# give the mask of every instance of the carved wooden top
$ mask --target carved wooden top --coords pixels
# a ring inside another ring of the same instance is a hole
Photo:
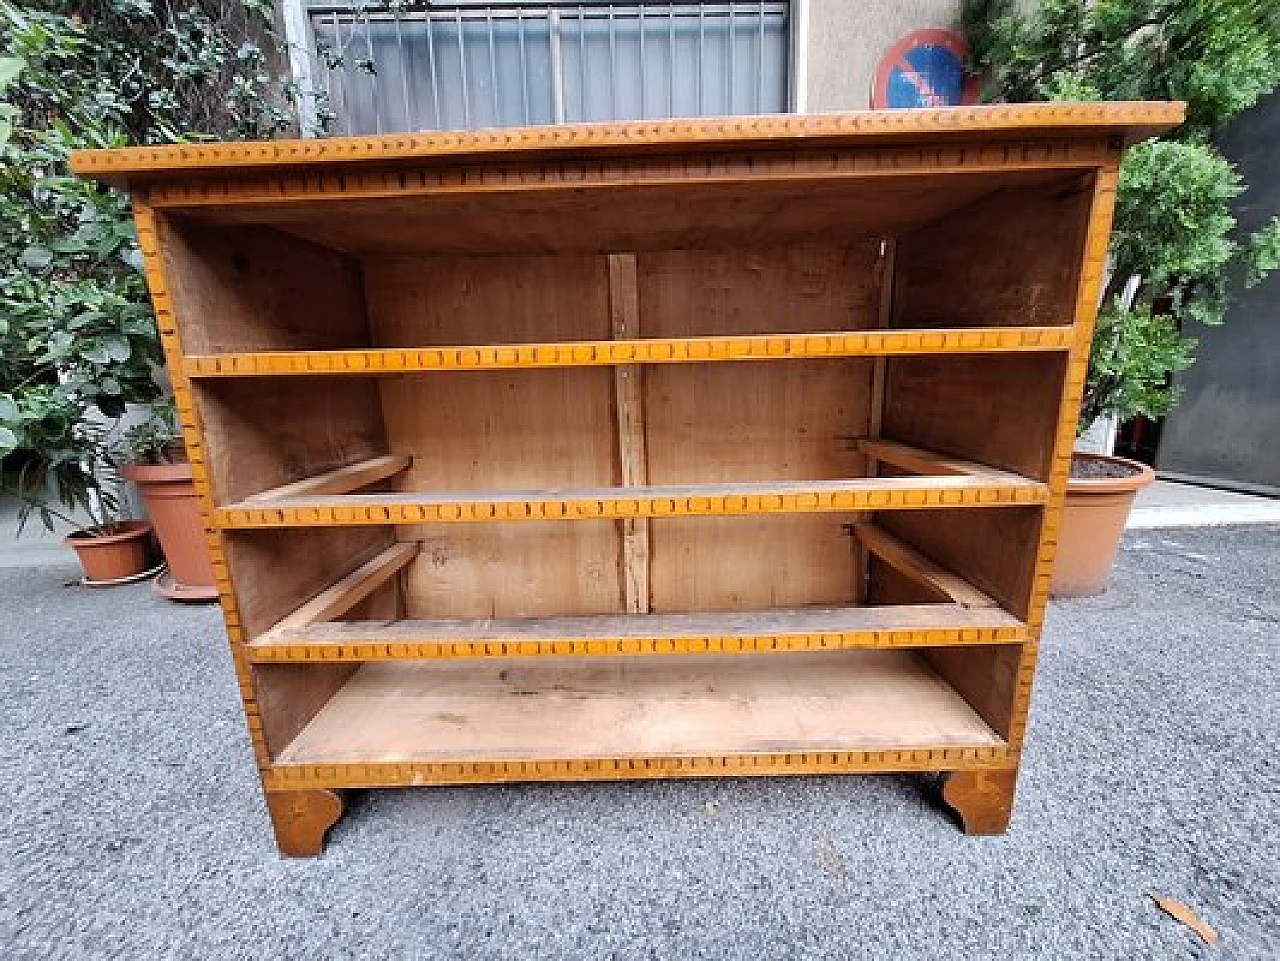
[[[857,112],[682,119],[315,139],[170,145],[73,152],[70,165],[75,173],[121,186],[241,169],[303,172],[331,166],[384,167],[433,159],[498,159],[505,156],[602,155],[682,152],[683,147],[712,145],[721,150],[757,149],[763,146],[831,146],[959,139],[974,141],[1114,135],[1131,142],[1171,129],[1185,118],[1185,104],[1177,102],[1113,102],[1105,103],[1044,103]]]

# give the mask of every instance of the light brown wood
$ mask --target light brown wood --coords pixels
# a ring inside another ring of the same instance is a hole
[[[1090,194],[1088,177],[1080,175],[1050,191],[1037,187],[1006,187],[899,238],[896,258],[902,281],[895,293],[894,312],[895,326],[934,325],[1069,325],[1073,320],[1075,290],[1080,260],[1080,229],[1087,218]]]
[[[355,260],[333,249],[306,241],[266,226],[212,229],[188,222],[163,229],[163,255],[176,311],[194,322],[184,325],[184,351],[196,355],[234,351],[323,350],[369,346],[367,318],[361,290],[361,267]]]
[[[256,663],[281,663],[419,658],[735,653],[864,647],[920,647],[1021,642],[1030,636],[1020,621],[995,608],[967,608],[952,602],[869,607],[773,609],[738,613],[665,614],[465,619],[364,619],[351,615],[341,621],[311,623],[270,632],[249,644],[249,658]]]
[[[410,466],[412,458],[406,455],[384,455],[342,467],[246,497],[244,501],[269,500],[281,497],[306,496],[349,493],[372,485],[395,475]]]
[[[304,790],[268,790],[265,795],[274,828],[277,845],[281,853],[288,857],[314,857],[322,852],[328,831],[341,818],[344,807],[341,796],[335,791],[320,789]]]
[[[955,603],[968,608],[984,608],[998,606],[992,598],[952,572],[944,568],[873,524],[857,523],[850,528],[863,546],[885,562],[908,577],[921,582],[947,596]]]
[[[861,459],[836,441],[839,436],[863,429],[869,364],[861,359],[795,360],[767,365],[705,364],[688,367],[650,366],[644,372],[649,478],[655,485],[753,482],[771,478],[787,482],[859,476]],[[649,252],[639,256],[640,302],[647,336],[683,338],[710,330],[767,334],[798,328],[816,331],[867,327],[873,310],[876,243],[862,241],[740,251],[734,250]],[[700,519],[683,522],[651,521],[652,609],[662,611],[730,611],[777,606],[847,603],[853,596],[847,541],[832,518]]]
[[[1004,827],[1023,738],[1075,416],[1082,388],[1123,138],[1180,117],[1180,105],[1031,105],[852,117],[748,118],[261,145],[206,145],[76,157],[78,166],[134,185],[139,236],[198,491],[256,761],[270,792],[514,780],[906,771],[967,772],[948,788],[970,831]],[[321,795],[299,796],[305,840],[280,842],[313,853],[335,807]],[[649,527],[648,590],[628,527]],[[850,522],[877,546],[860,566]]]
[[[189,175],[221,169],[237,175],[249,169],[318,168],[339,164],[351,171],[363,165],[380,169],[395,161],[432,157],[468,157],[550,150],[570,155],[666,152],[674,145],[707,145],[722,149],[732,146],[775,145],[782,141],[824,148],[835,142],[940,142],[970,135],[997,142],[1041,132],[1053,138],[1112,137],[1142,139],[1178,125],[1185,115],[1185,103],[1101,102],[1097,103],[1048,103],[920,109],[907,115],[877,111],[754,117],[702,118],[456,132],[401,134],[317,140],[154,146],[109,150],[76,151],[71,159],[74,173],[124,184],[136,184],[165,173]]]
[[[896,236],[882,238],[877,272],[878,302],[876,326],[883,330],[892,325],[894,288],[897,277],[895,266],[897,243]],[[868,411],[867,438],[880,438],[882,430],[886,369],[887,359],[881,355],[873,359]],[[854,560],[856,564],[854,598],[859,603],[866,603],[872,558],[860,542],[855,545]],[[879,474],[877,459],[864,448],[865,461],[863,470],[866,476],[873,477]],[[862,514],[860,520],[868,520],[870,515]]]
[[[665,757],[781,751],[835,751],[945,745],[974,747],[999,745],[1000,740],[966,703],[912,654],[897,650],[762,655],[490,661],[460,660],[430,663],[382,662],[365,665],[280,757],[280,764],[423,761]]]
[[[1033,575],[1030,560],[1035,554],[1040,510],[1019,508],[985,513],[981,517],[966,510],[961,517],[949,511],[926,510],[908,517],[906,512],[879,512],[875,518],[878,526],[948,570],[964,572],[965,579],[975,587],[996,600],[1000,606],[1018,616],[1026,616]]]
[[[897,252],[897,237],[886,237],[883,242],[878,278],[879,296],[876,326],[882,330],[892,327],[894,314],[894,291],[898,276],[896,268]],[[867,436],[872,439],[881,437],[883,413],[886,359],[878,356],[874,362]],[[874,458],[869,457],[867,470],[868,476],[874,476]]]
[[[997,835],[1006,833],[1012,813],[1018,771],[1014,768],[977,771],[958,771],[946,774],[942,790],[942,799],[959,817],[966,833],[972,835]]]
[[[770,361],[805,358],[882,357],[903,355],[976,354],[1067,351],[1074,341],[1071,330],[1060,327],[972,327],[882,331],[833,330],[828,333],[792,333],[647,338],[618,341],[582,341],[455,344],[428,347],[223,353],[185,357],[184,372],[197,380],[262,376],[395,376],[416,371],[539,369],[582,366],[698,364],[719,361]],[[763,316],[738,321],[745,328],[767,328],[781,325]],[[830,326],[832,321],[818,318],[814,326]]]
[[[378,379],[390,448],[413,455],[414,465],[395,479],[402,492],[483,490],[493,488],[573,488],[617,483],[616,419],[613,412],[614,379],[610,369],[473,371],[447,375]],[[387,346],[481,342],[535,342],[546,338],[607,340],[611,334],[606,258],[538,256],[396,258],[368,263],[365,273],[371,323],[378,341]],[[596,613],[621,610],[623,589],[618,570],[621,534],[616,523],[569,525],[570,529],[492,529],[401,526],[398,539],[423,541],[423,556],[405,572],[409,613],[418,616],[470,616]],[[405,525],[429,518],[406,516]]]
[[[644,487],[648,482],[642,386],[642,367],[630,364],[614,367],[621,485],[625,487]],[[629,518],[622,521],[622,575],[625,591],[626,610],[633,613],[647,612],[649,608],[649,563],[650,559],[648,521],[643,518]],[[632,254],[612,254],[608,258],[612,334],[615,340],[631,340],[640,336],[636,256]]]
[[[628,488],[610,487],[569,489],[438,491],[337,495],[326,497],[285,497],[230,504],[214,512],[214,523],[223,529],[384,525],[388,524],[537,522],[548,519],[581,520],[674,516],[717,516],[942,508],[991,508],[1044,503],[1046,492],[1042,484],[1013,475],[995,481],[973,476],[920,477],[916,476],[797,481],[688,484]]]
[[[215,499],[221,503],[235,501],[350,465],[386,455],[388,450],[377,386],[373,381],[342,378],[310,383],[302,390],[298,384],[275,378],[211,381],[197,385],[192,393],[199,410],[209,454],[205,462]]]
[[[937,648],[924,651],[922,655],[939,674],[970,703],[992,728],[1006,738],[1014,736],[1020,723],[1024,723],[1025,717],[1018,707],[1020,666],[1028,648],[1035,646],[1033,640],[1018,646],[986,645],[967,647],[963,651],[950,648]]]
[[[865,438],[858,441],[858,446],[869,458],[884,462],[902,470],[919,475],[961,475],[988,478],[994,480],[1008,480],[1022,476],[971,461],[940,454],[921,448],[882,439]]]
[[[999,188],[1060,181],[1083,164],[1065,156],[1057,169],[1028,152],[1024,163],[952,168],[964,179],[939,184],[937,154],[876,148],[824,154],[773,150],[727,158],[715,156],[562,163],[547,161],[506,162],[481,172],[467,185],[454,184],[436,168],[423,169],[389,191],[381,177],[364,182],[349,176],[331,191],[342,204],[342,216],[280,195],[295,186],[291,179],[275,177],[253,185],[238,181],[213,204],[208,192],[158,185],[148,190],[153,203],[176,210],[195,222],[213,226],[270,224],[308,241],[367,259],[419,254],[595,254],[603,252],[765,248],[811,243],[815,237],[870,238],[923,225]],[[549,190],[536,182],[576,180],[573,191]]]
[[[405,569],[406,613],[408,617],[525,617],[622,613],[625,609],[619,562],[620,538],[617,521],[583,521],[572,524],[532,521],[521,524],[460,524],[405,527],[398,529],[400,538],[412,538],[423,545],[418,558]]]
[[[996,364],[979,355],[895,358],[888,363],[882,436],[886,439],[1042,480],[1047,479],[1053,452],[1052,436],[1058,398],[1066,371],[1066,357],[1062,354],[1004,356]],[[1016,405],[1004,403],[1006,398],[1018,398]]]
[[[340,617],[392,578],[417,555],[420,546],[415,543],[400,543],[390,547],[330,586],[276,624],[263,638],[293,634],[306,628],[316,622]]]

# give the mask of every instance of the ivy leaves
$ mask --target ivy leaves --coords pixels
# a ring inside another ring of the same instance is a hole
[[[29,506],[39,494],[77,505],[106,501],[89,496],[108,457],[95,424],[123,413],[127,403],[152,403],[162,391],[156,377],[162,358],[144,281],[128,196],[70,176],[66,161],[72,149],[214,138],[271,138],[294,124],[285,82],[273,72],[273,8],[269,0],[181,0],[161,5],[149,0],[0,0],[0,458],[20,448],[24,454],[19,494]]]

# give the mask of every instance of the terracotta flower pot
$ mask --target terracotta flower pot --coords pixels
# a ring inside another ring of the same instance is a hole
[[[176,600],[213,600],[218,597],[214,574],[207,550],[206,535],[189,463],[155,465],[132,465],[122,469],[122,474],[138,486],[154,526],[169,568],[169,575],[157,579],[153,588],[161,595]]]
[[[65,538],[65,543],[76,551],[85,574],[86,581],[96,585],[123,583],[149,570],[155,561],[155,550],[151,524],[144,521],[132,520],[117,524],[113,533],[103,535],[84,530],[75,532]]]
[[[1105,589],[1134,499],[1138,491],[1155,480],[1155,473],[1148,467],[1138,462],[1121,458],[1090,454],[1074,454],[1074,461],[1094,465],[1093,471],[1104,476],[1072,477],[1068,481],[1065,503],[1057,540],[1056,560],[1051,583],[1051,595],[1061,597],[1087,596],[1102,593]],[[1125,476],[1105,476],[1108,469],[1112,474],[1127,469]]]

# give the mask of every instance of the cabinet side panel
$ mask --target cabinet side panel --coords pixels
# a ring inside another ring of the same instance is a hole
[[[955,355],[889,358],[886,363],[885,392],[881,417],[881,436],[1046,481],[1051,469],[1061,393],[1067,367],[1066,356],[1058,353],[991,355]]]
[[[930,664],[974,709],[1003,738],[1012,740],[1017,706],[1020,666],[1026,645],[995,645],[958,648],[938,648],[921,651],[922,655]]]
[[[344,254],[268,227],[212,227],[176,222],[167,230],[165,256],[174,296],[184,323],[183,345],[188,355],[234,351],[355,348],[369,345],[359,264]]]
[[[895,327],[1021,326],[1071,325],[1073,318],[1082,239],[1089,212],[1090,178],[1075,173],[1060,182],[1003,188],[944,217],[899,237],[897,248],[897,288],[895,292]]]
[[[216,501],[225,504],[282,485],[388,452],[377,387],[373,380],[360,378],[314,378],[303,381],[257,378],[208,381],[194,385],[194,390],[204,423],[210,481]]]
[[[251,640],[393,542],[393,532],[384,528],[351,528],[226,532],[225,553],[245,637]],[[263,735],[272,758],[279,754],[358,668],[356,664],[271,666],[254,668],[252,679]],[[395,614],[395,606],[378,608]]]
[[[351,527],[342,528],[275,529],[258,531],[230,531],[224,533],[225,549],[245,633],[250,640],[269,629],[287,615],[393,543],[393,530],[385,527]]]
[[[1000,189],[937,222],[903,235],[896,246],[892,326],[1070,325],[1075,318],[1077,291],[1092,198],[1092,176],[1073,174],[1061,181]],[[881,434],[886,438],[1048,481],[1053,471],[1069,357],[1061,352],[892,358],[887,360]],[[1040,549],[1041,511],[1034,509],[971,513],[921,512],[920,516],[881,515],[881,524],[920,552],[966,577],[1018,616],[1028,615]]]
[[[297,330],[274,313],[289,305],[267,289],[276,281],[246,280],[241,287],[214,261],[234,255],[221,241],[206,249],[204,236],[189,244],[189,225],[157,217],[145,203],[138,202],[135,213],[150,288],[202,511],[207,523],[220,494],[278,483],[290,474],[277,449],[253,439],[242,458],[235,456],[236,444],[245,440],[219,405],[198,393],[182,372],[182,358],[218,342],[239,345],[255,330],[253,345],[280,346],[282,331]],[[278,751],[349,676],[351,667],[308,666],[279,672],[279,681],[263,683],[250,668],[244,649],[246,641],[319,592],[391,538],[388,531],[330,532],[314,543],[304,538],[300,551],[285,531],[261,540],[257,550],[243,537],[210,529],[208,543],[255,755],[261,768],[269,764],[272,751]],[[365,336],[358,276],[347,259],[334,260],[311,249],[300,259],[280,251],[301,249],[295,244],[283,244],[276,256],[253,257],[259,268],[294,271],[288,283],[317,292],[314,299],[301,292],[293,304],[297,322],[331,323],[336,337]],[[291,422],[288,403],[254,404],[263,397],[249,386],[241,417],[252,432],[273,421]],[[375,395],[358,405],[364,429],[374,433],[370,448],[385,449]],[[301,438],[299,467],[327,457]],[[257,231],[249,245],[260,255],[270,252],[255,246],[273,232]],[[211,340],[209,331],[223,330],[228,340]]]
[[[972,510],[881,511],[875,516],[877,524],[939,564],[962,577],[997,600],[1006,610],[1020,617],[1027,617],[1040,529],[1040,509],[1031,507]],[[885,468],[881,474],[893,473]]]
[[[263,733],[271,756],[276,758],[357,670],[359,664],[338,664],[334,665],[260,665],[253,668],[253,682],[261,717]]]

